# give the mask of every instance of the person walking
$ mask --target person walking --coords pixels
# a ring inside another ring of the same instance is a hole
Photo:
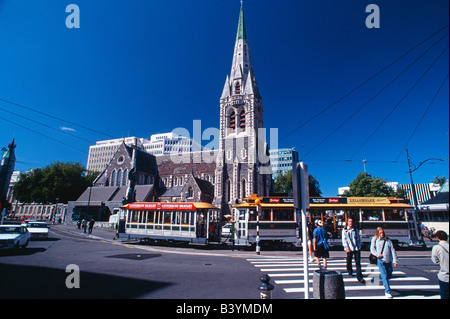
[[[355,259],[356,271],[357,280],[364,285],[365,281],[362,274],[361,265],[361,238],[359,233],[359,229],[354,228],[354,222],[351,218],[347,220],[348,226],[343,229],[342,236],[342,244],[347,254],[346,261],[347,270],[349,274],[349,276],[353,276],[352,262],[353,258]]]
[[[88,231],[90,235],[91,234],[95,223],[94,219],[91,219],[89,222],[89,227]]]
[[[83,228],[83,232],[86,233],[87,223],[86,219],[83,219],[81,223],[81,227]]]
[[[433,247],[432,252],[431,258],[432,262],[440,266],[440,270],[437,276],[439,281],[441,299],[449,299],[449,249],[448,236],[445,231],[440,230],[436,232],[436,236],[439,240],[439,244]]]
[[[327,269],[327,258],[329,258],[329,251],[330,247],[328,243],[328,236],[327,231],[323,228],[323,224],[321,220],[316,220],[317,227],[313,233],[313,246],[315,259],[320,269]],[[320,258],[324,259],[323,260],[323,268],[320,263]]]
[[[388,280],[392,278],[393,268],[398,266],[398,261],[397,254],[395,250],[391,240],[387,236],[383,228],[379,226],[376,230],[375,236],[372,239],[371,244],[370,251],[373,255],[377,257],[377,263],[382,281],[385,288],[385,296],[388,298],[393,298],[391,294],[391,289]]]

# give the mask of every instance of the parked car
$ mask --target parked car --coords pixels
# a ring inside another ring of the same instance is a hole
[[[223,237],[228,236],[231,234],[232,224],[227,224],[222,227],[222,232],[221,234]]]
[[[32,240],[33,239],[47,239],[48,237],[49,229],[48,225],[45,222],[29,221],[28,220],[23,223],[22,222],[22,226],[25,226],[30,234]]]
[[[0,225],[0,250],[12,250],[15,252],[20,248],[26,248],[29,242],[30,238],[30,234],[25,226],[19,225]]]

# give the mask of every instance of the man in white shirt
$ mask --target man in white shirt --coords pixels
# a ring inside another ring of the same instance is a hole
[[[446,232],[441,230],[436,232],[436,236],[439,240],[439,244],[433,247],[432,254],[431,258],[434,263],[440,266],[440,270],[438,274],[438,277],[440,288],[441,299],[449,299],[449,243],[447,242],[448,236]]]
[[[347,269],[350,277],[353,275],[352,262],[354,256],[356,267],[356,272],[357,280],[364,285],[365,281],[363,278],[361,267],[361,252],[360,254],[361,248],[361,240],[359,230],[354,228],[354,221],[350,218],[347,223],[349,223],[347,227],[343,229],[342,234],[342,242],[344,249],[347,253],[347,259],[346,257],[347,265]]]

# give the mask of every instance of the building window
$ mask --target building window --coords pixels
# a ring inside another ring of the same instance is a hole
[[[187,197],[188,198],[193,198],[193,188],[191,186],[188,188]]]
[[[121,168],[118,172],[117,177],[117,181],[116,185],[119,186],[121,186],[122,178],[122,171]]]
[[[127,183],[128,175],[128,171],[126,168],[123,175],[123,180],[122,185],[124,185],[124,187]]]
[[[245,131],[246,123],[245,114],[245,110],[242,110],[240,113],[239,120],[240,118],[240,129],[241,131]]]
[[[241,199],[242,199],[246,197],[246,183],[245,179],[242,179],[241,184],[241,195],[240,193],[241,197],[240,195]]]
[[[226,201],[228,204],[231,200],[231,181],[228,179],[226,182],[226,194],[225,199],[226,197]]]
[[[230,127],[232,132],[234,132],[236,125],[236,115],[234,111],[232,112],[231,112],[230,116],[229,127]]]
[[[116,171],[114,169],[111,175],[111,185],[109,186],[114,186],[115,184],[116,175]]]
[[[241,90],[240,92],[241,85],[240,87],[240,82],[236,82],[235,89],[235,94],[240,94]]]

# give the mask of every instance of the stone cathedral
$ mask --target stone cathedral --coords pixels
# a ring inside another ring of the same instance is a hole
[[[237,33],[230,75],[227,76],[220,101],[220,132],[219,149],[216,160],[215,183],[215,193],[214,204],[222,209],[224,213],[228,212],[232,204],[251,194],[257,194],[261,196],[269,195],[272,180],[270,166],[268,149],[263,128],[263,107],[256,80],[251,58],[244,17],[243,7],[241,6]]]

